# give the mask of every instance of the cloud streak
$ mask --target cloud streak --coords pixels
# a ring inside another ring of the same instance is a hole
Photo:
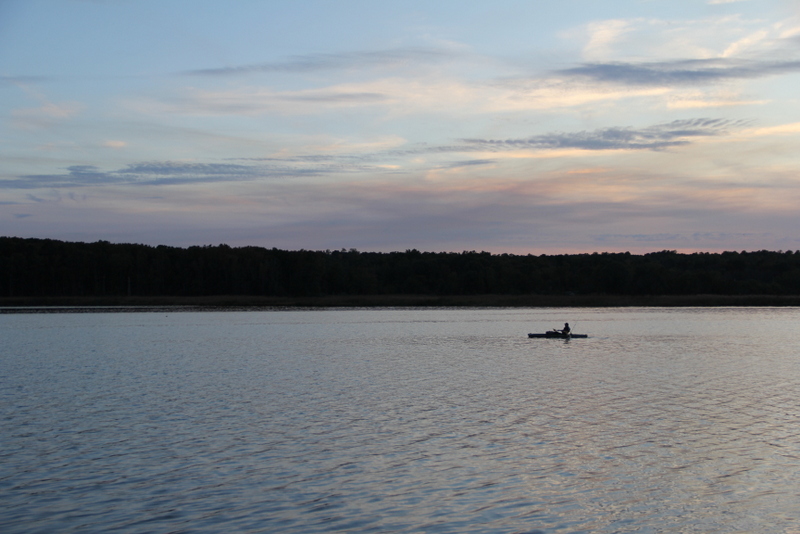
[[[556,132],[524,138],[496,139],[463,138],[458,145],[427,146],[405,149],[394,148],[375,152],[297,155],[293,157],[237,158],[249,164],[233,163],[201,163],[164,161],[132,163],[121,169],[106,172],[93,165],[77,165],[68,167],[66,173],[25,175],[12,179],[0,180],[0,189],[72,188],[77,187],[126,185],[131,186],[154,186],[247,181],[263,179],[313,177],[325,175],[363,174],[375,176],[399,171],[405,158],[423,154],[432,154],[572,149],[592,151],[626,150],[641,151],[660,151],[670,148],[689,145],[695,139],[722,136],[748,125],[748,121],[705,118],[695,118],[654,125],[645,128],[613,127],[587,131],[567,133]],[[473,168],[498,164],[498,160],[481,158],[430,164],[429,170]]]
[[[12,179],[0,180],[0,189],[55,189],[100,186],[149,186],[190,185],[210,183],[243,182],[264,179],[314,177],[335,173],[340,174],[369,172],[379,174],[388,171],[380,166],[362,164],[355,158],[300,158],[275,158],[251,159],[270,162],[250,165],[223,163],[146,162],[130,164],[120,170],[104,171],[93,165],[68,166],[66,173],[45,175],[25,175]]]
[[[466,139],[462,140],[470,150],[485,150],[491,152],[496,151],[530,149],[562,149],[567,148],[587,150],[660,150],[689,144],[692,138],[725,135],[730,129],[745,126],[747,122],[716,119],[700,119],[678,120],[641,129],[614,127],[585,132],[569,133],[557,133],[535,136],[529,138],[497,140],[491,139]]]
[[[0,181],[0,188],[7,189],[73,188],[78,187],[123,185],[166,185],[208,183],[247,179],[253,176],[254,168],[245,166],[226,164],[189,164],[165,162],[157,163],[148,162],[130,165],[120,170],[106,172],[93,165],[81,165],[68,167],[66,173],[47,175],[26,175],[13,179]]]
[[[800,72],[800,60],[776,61],[751,61],[723,58],[694,59],[660,62],[639,63],[624,62],[588,63],[577,67],[555,71],[559,75],[588,81],[632,85],[667,86],[704,85],[729,80],[752,79]]]
[[[333,54],[329,53],[310,54],[293,56],[284,61],[216,68],[200,69],[184,72],[184,74],[194,76],[211,76],[215,77],[236,76],[258,73],[304,73],[321,71],[367,69],[376,67],[385,68],[392,68],[419,64],[438,63],[460,57],[459,53],[449,49],[420,47],[418,48],[403,48],[375,51],[365,51]]]

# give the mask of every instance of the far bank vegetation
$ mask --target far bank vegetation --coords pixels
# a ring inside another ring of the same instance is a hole
[[[354,250],[316,251],[291,251],[258,247],[196,246],[185,248],[131,244],[65,242],[56,240],[0,237],[0,297],[5,301],[18,298],[117,297],[195,297],[236,296],[280,299],[295,298],[335,299],[354,296],[368,298],[391,296],[403,303],[403,296],[474,297],[464,302],[481,302],[475,297],[493,295],[498,302],[524,302],[532,296],[545,303],[549,297],[566,297],[578,301],[610,295],[623,302],[632,297],[654,296],[673,297],[700,295],[739,296],[765,295],[780,297],[800,295],[800,251],[766,251],[680,254],[672,250],[639,255],[627,253],[601,253],[566,255],[518,255],[481,252],[441,253],[412,250],[391,253],[361,252]]]

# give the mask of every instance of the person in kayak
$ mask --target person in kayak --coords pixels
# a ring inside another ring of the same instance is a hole
[[[564,327],[561,331],[561,333],[565,335],[569,335],[571,331],[571,329],[569,325],[569,323],[565,323]]]

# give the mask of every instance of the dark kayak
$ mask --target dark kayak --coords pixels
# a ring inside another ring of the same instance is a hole
[[[529,333],[528,336],[530,338],[552,338],[557,339],[580,338],[586,338],[589,336],[585,334],[564,334],[560,332],[554,331],[549,331],[545,333]]]

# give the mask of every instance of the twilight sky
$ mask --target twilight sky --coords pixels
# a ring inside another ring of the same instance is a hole
[[[187,246],[225,243],[294,249],[418,250],[541,253],[760,250],[800,250],[800,0],[499,0],[472,2],[449,0],[233,0],[0,0],[0,235]]]

